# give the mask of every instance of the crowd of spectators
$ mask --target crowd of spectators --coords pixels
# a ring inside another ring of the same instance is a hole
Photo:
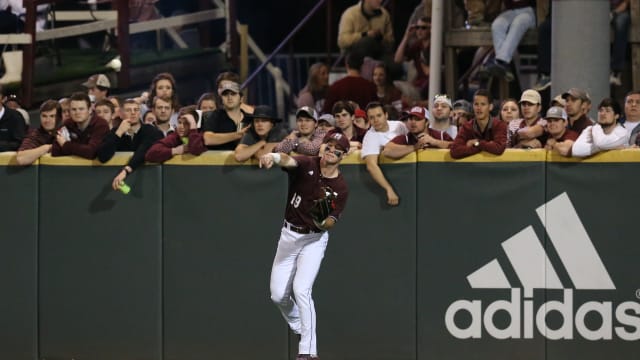
[[[389,205],[396,206],[400,198],[379,165],[380,157],[401,158],[412,152],[427,149],[449,149],[451,158],[458,159],[484,152],[500,156],[507,148],[524,149],[544,149],[564,156],[585,157],[606,150],[640,146],[640,90],[628,92],[622,106],[613,98],[599,99],[596,120],[589,117],[593,102],[587,91],[577,88],[568,89],[545,105],[538,90],[528,88],[516,97],[495,101],[488,89],[476,90],[471,101],[436,95],[429,110],[424,96],[413,100],[400,93],[389,80],[388,61],[408,59],[422,77],[429,75],[424,60],[429,18],[421,17],[409,26],[395,55],[388,57],[388,14],[377,0],[364,0],[346,11],[341,22],[339,45],[346,50],[346,77],[328,85],[328,66],[321,63],[312,65],[308,83],[297,98],[295,129],[290,130],[268,105],[248,105],[241,90],[239,75],[226,71],[217,76],[215,92],[204,92],[195,103],[183,106],[179,102],[177,82],[170,73],[159,73],[152,79],[149,90],[137,97],[123,100],[110,95],[111,85],[105,74],[94,74],[83,84],[87,90],[56,100],[48,100],[41,104],[39,126],[30,128],[17,100],[4,95],[0,86],[0,151],[16,151],[17,162],[22,165],[31,164],[43,155],[64,156],[72,155],[107,163],[117,151],[133,152],[131,158],[112,180],[113,189],[118,189],[125,179],[146,162],[164,162],[177,155],[188,154],[196,156],[208,150],[233,150],[235,161],[242,162],[272,152],[316,156],[324,151],[323,140],[338,132],[350,140],[350,153],[358,151],[372,179],[384,191]],[[361,75],[364,59],[363,49],[380,59],[373,67],[372,82]],[[411,84],[422,92],[421,80]],[[508,60],[497,52],[496,60]],[[416,37],[414,45],[409,45],[411,35]]]

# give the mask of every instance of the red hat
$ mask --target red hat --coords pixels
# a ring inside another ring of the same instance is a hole
[[[359,117],[364,118],[366,119],[367,117],[366,112],[363,110],[359,108],[354,111],[354,117]]]
[[[410,110],[405,112],[404,115],[406,115],[406,117],[413,116],[420,117],[418,118],[430,120],[431,119],[431,115],[429,111],[425,108],[423,107],[415,106],[410,109]]]

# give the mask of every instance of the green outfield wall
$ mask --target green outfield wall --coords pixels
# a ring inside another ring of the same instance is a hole
[[[640,351],[640,247],[636,229],[640,149],[607,152],[584,160],[562,158],[542,150],[509,150],[499,157],[482,153],[462,160],[452,160],[447,151],[425,150],[396,161],[383,159],[381,167],[401,198],[399,207],[388,208],[384,193],[371,179],[357,153],[347,157],[340,166],[350,188],[350,198],[342,218],[330,235],[329,245],[313,292],[318,315],[318,346],[321,359],[431,360],[476,359],[567,360],[633,359]],[[149,164],[126,178],[132,190],[127,196],[111,189],[110,182],[131,154],[119,153],[107,164],[70,157],[54,158],[47,156],[31,167],[17,166],[14,153],[0,153],[0,184],[2,188],[0,274],[0,359],[99,360],[294,359],[296,343],[269,297],[269,276],[283,218],[287,189],[287,175],[279,169],[260,170],[255,162],[237,163],[230,152],[207,152],[198,157],[185,155],[161,165]]]

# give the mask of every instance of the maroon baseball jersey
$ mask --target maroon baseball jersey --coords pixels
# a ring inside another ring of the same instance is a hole
[[[316,231],[320,231],[314,224],[310,215],[310,211],[313,205],[314,200],[322,197],[324,187],[329,187],[336,195],[334,210],[329,215],[338,220],[346,204],[348,196],[348,186],[341,172],[336,178],[326,178],[322,176],[320,168],[320,157],[298,156],[293,156],[299,166],[292,168],[282,168],[288,173],[289,179],[288,198],[285,213],[285,220],[294,225]]]

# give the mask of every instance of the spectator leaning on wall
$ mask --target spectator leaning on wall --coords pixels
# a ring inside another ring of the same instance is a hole
[[[452,157],[457,159],[469,156],[485,151],[496,155],[500,155],[505,151],[507,140],[507,127],[506,123],[498,119],[492,119],[490,112],[493,108],[492,99],[490,92],[484,89],[478,89],[474,96],[473,106],[475,118],[465,123],[461,128],[451,147],[450,151]]]
[[[620,105],[614,100],[610,98],[604,98],[598,106],[598,120],[597,124],[589,126],[583,130],[579,137],[572,146],[572,155],[576,157],[587,157],[604,150],[622,149],[628,146],[630,133],[618,122],[622,114]]]
[[[103,119],[91,114],[91,102],[87,93],[77,92],[70,97],[70,119],[64,122],[62,127],[58,132],[52,148],[52,156],[76,155],[88,159],[92,159],[96,158],[98,149],[109,130],[107,122]]]

